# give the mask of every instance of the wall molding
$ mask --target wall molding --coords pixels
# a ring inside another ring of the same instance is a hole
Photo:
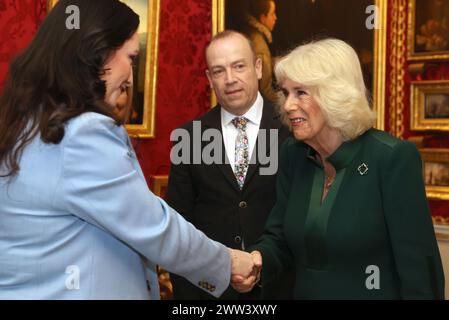
[[[390,62],[391,66],[390,79],[390,99],[389,97],[390,106],[389,115],[390,133],[396,137],[403,138],[404,130],[404,117],[403,113],[405,108],[404,103],[405,69],[404,71],[406,49],[405,45],[406,35],[406,26],[407,28],[406,18],[407,0],[394,0],[392,8],[390,43]]]
[[[434,224],[434,227],[436,235],[438,241],[442,241],[449,242],[449,225]]]

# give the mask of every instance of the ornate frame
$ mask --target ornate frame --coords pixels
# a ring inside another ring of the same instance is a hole
[[[136,124],[127,124],[125,126],[130,136],[134,138],[155,138],[155,120],[156,98],[157,70],[159,29],[160,3],[160,0],[148,0],[148,22],[147,33],[146,56],[144,88],[144,95],[143,118],[142,123]],[[54,7],[58,0],[48,0],[48,10]],[[126,4],[126,0],[123,0]]]
[[[156,196],[163,197],[165,196],[166,188],[168,185],[169,176],[167,175],[155,175],[151,177],[152,184],[152,188],[151,188],[153,192]]]
[[[449,165],[449,149],[420,149],[422,157],[423,165],[423,176],[426,183],[426,193],[428,198],[432,199],[445,200],[449,200],[449,186],[441,186],[428,184],[426,181],[426,162],[439,163],[443,163]]]
[[[383,130],[385,127],[385,91],[386,69],[387,23],[387,0],[374,0],[375,4],[379,9],[379,29],[376,29],[374,35],[374,50],[373,95],[373,108],[377,113],[377,120],[376,127]],[[225,26],[225,0],[212,0],[212,36],[219,32],[224,30]],[[215,105],[215,97],[212,93],[212,105]]]
[[[434,225],[438,225],[446,227],[443,230],[447,231],[443,234],[444,233],[440,233],[440,238],[444,239],[449,240],[449,217],[439,216],[432,216],[432,218]],[[437,236],[438,239],[439,237],[438,238],[439,235],[438,230],[436,230]]]
[[[408,8],[408,35],[407,44],[408,42],[407,51],[407,59],[411,61],[421,61],[438,60],[442,60],[449,59],[449,50],[443,51],[421,52],[415,52],[415,40],[416,31],[415,33],[416,25],[416,0],[410,0]],[[430,1],[426,0],[424,1]]]
[[[411,130],[416,130],[420,131],[425,130],[430,130],[449,131],[449,117],[440,119],[441,118],[425,119],[425,96],[429,93],[440,93],[449,95],[449,80],[438,80],[436,81],[415,81],[411,82],[410,96],[411,108],[410,106],[411,122],[410,124]]]

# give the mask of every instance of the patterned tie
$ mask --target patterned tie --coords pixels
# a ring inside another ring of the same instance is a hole
[[[249,152],[248,137],[246,131],[246,127],[248,119],[241,117],[237,117],[232,120],[233,125],[237,128],[238,132],[235,143],[235,159],[234,170],[238,185],[242,190],[244,183],[246,174],[248,169],[249,161]]]

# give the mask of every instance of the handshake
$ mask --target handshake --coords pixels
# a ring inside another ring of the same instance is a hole
[[[260,277],[262,266],[262,257],[259,251],[254,251],[250,253],[238,250],[233,249],[229,249],[231,258],[231,286],[237,291],[241,293],[245,293],[251,291],[256,283],[257,284],[260,279]]]

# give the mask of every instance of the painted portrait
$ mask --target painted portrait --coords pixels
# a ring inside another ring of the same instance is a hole
[[[445,94],[427,94],[425,97],[425,119],[449,119],[449,93]]]
[[[427,149],[419,149],[422,156],[423,166],[423,176],[425,184],[427,197],[432,199],[449,200],[449,149]]]
[[[408,21],[408,60],[443,60],[449,58],[449,0],[409,0]]]
[[[386,1],[382,0],[279,0],[275,2],[275,10],[277,19],[272,34],[272,41],[269,47],[275,64],[277,58],[283,55],[300,44],[313,40],[318,40],[329,37],[334,37],[348,42],[356,51],[360,59],[365,80],[374,109],[378,114],[377,128],[383,129],[385,89],[386,29]],[[251,0],[234,1],[230,0],[215,0],[217,8],[216,21],[218,31],[225,29],[232,29],[244,32],[248,14],[251,10]]]
[[[433,130],[434,131],[449,131],[449,80],[438,80],[436,81],[412,81],[411,84],[410,110],[411,116],[411,122],[410,127],[412,130],[423,131]]]
[[[435,186],[444,186],[449,187],[449,163],[426,162],[425,163],[424,169],[425,173],[425,181],[426,185]]]

